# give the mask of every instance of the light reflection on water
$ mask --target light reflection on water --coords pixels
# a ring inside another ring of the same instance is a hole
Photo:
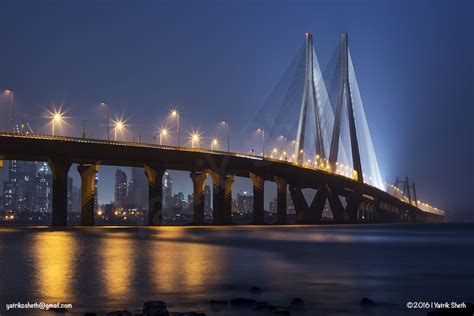
[[[75,269],[75,257],[77,256],[76,237],[70,232],[64,232],[58,231],[56,232],[41,233],[33,235],[33,240],[30,245],[31,247],[27,252],[32,258],[35,276],[32,280],[43,297],[52,302],[58,301],[65,297],[71,297],[71,291],[73,276]]]
[[[265,227],[242,226],[234,227],[173,227],[145,228],[123,227],[54,229],[50,228],[0,228],[0,271],[9,271],[2,275],[0,285],[0,313],[5,303],[22,301],[73,302],[75,312],[138,309],[147,299],[164,299],[175,310],[201,310],[211,315],[206,302],[210,299],[225,299],[254,296],[247,290],[251,286],[263,287],[264,293],[255,299],[264,300],[285,307],[292,297],[303,297],[307,303],[308,309],[295,315],[312,315],[314,311],[322,311],[329,315],[363,314],[358,304],[361,297],[367,296],[382,303],[383,314],[394,315],[406,312],[403,303],[409,299],[468,300],[474,291],[474,255],[465,249],[474,249],[474,225],[438,225],[309,226]]]

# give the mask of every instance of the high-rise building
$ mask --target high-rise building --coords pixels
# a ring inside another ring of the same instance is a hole
[[[42,213],[51,212],[52,208],[51,200],[52,196],[52,177],[47,163],[41,163],[38,170],[36,177],[35,192],[35,207],[34,211]]]
[[[73,179],[74,178],[68,177],[67,184],[67,213],[72,212],[73,200]]]
[[[209,185],[205,185],[204,190],[204,211],[207,212],[211,210],[211,190]]]
[[[94,189],[95,193],[94,198],[94,211],[96,211],[99,209],[98,196],[98,187],[99,175],[100,174],[96,173],[94,179]],[[79,204],[80,202],[80,191],[79,193]],[[79,206],[78,211],[80,207],[81,206]]]
[[[237,194],[238,211],[242,213],[246,213],[250,212],[253,208],[253,196],[247,191],[242,191]]]
[[[119,207],[123,207],[126,205],[127,199],[127,174],[120,169],[117,169],[115,175],[115,204]]]
[[[172,207],[173,203],[172,186],[173,182],[171,176],[168,172],[165,172],[163,179],[163,207],[168,208]]]
[[[131,180],[127,199],[129,204],[136,208],[144,209],[148,209],[148,185],[146,177],[142,168],[132,168],[131,171],[132,178]]]
[[[34,211],[36,183],[36,173],[37,163],[35,162],[13,160],[9,162],[9,180],[4,183],[4,193],[3,191],[4,198],[5,210],[19,212],[30,211]]]

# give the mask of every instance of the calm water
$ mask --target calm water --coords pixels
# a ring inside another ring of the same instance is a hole
[[[401,315],[409,313],[405,306],[407,301],[474,301],[474,224],[399,224],[393,225],[255,227],[251,226],[205,228],[187,227],[138,228],[134,227],[80,228],[57,229],[40,227],[32,228],[0,228],[0,314],[17,315],[21,311],[5,312],[5,303],[42,301],[52,303],[59,301],[73,304],[72,314],[80,314],[90,310],[103,312],[124,309],[140,309],[144,301],[151,299],[164,299],[172,311],[202,311],[212,315],[253,315],[248,312],[210,312],[207,303],[209,299],[253,298],[284,307],[294,297],[302,297],[306,303],[306,311],[291,312],[296,315]],[[360,309],[359,301],[364,295],[381,304],[368,312]],[[255,295],[248,291],[250,286],[260,286],[264,293]],[[411,311],[411,315],[425,315],[428,310]],[[40,314],[36,309],[29,314]]]

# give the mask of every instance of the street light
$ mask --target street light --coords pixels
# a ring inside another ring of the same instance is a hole
[[[14,113],[14,93],[12,89],[6,89],[4,92],[4,93],[9,95],[10,97],[11,116],[10,118],[11,128],[14,133],[15,130],[15,125],[14,120],[15,122]]]
[[[160,145],[162,145],[162,138],[167,136],[168,134],[168,129],[164,128],[163,127],[160,131],[159,137]]]
[[[211,142],[211,150],[216,150],[217,147],[218,149],[219,144],[219,140],[217,138],[213,138]]]
[[[262,149],[262,158],[264,158],[265,152],[265,147],[264,136],[265,138],[264,133],[264,129],[262,128],[257,128],[257,132],[261,133],[261,137]]]
[[[228,150],[226,151],[230,152],[230,134],[229,125],[228,121],[224,120],[223,119],[222,124],[226,125],[227,131],[227,148]]]
[[[109,107],[107,102],[103,101],[99,104],[102,106],[106,108],[106,117],[107,125],[106,123],[107,129],[107,140],[110,141],[110,124],[109,111]]]
[[[180,114],[177,109],[173,109],[170,111],[170,115],[172,118],[176,118],[177,122],[177,146],[180,147]]]
[[[114,140],[117,141],[117,131],[121,132],[125,127],[125,122],[120,119],[119,119],[115,121],[114,122]]]
[[[55,110],[52,112],[50,112],[51,123],[52,127],[52,136],[55,136],[55,132],[56,124],[61,124],[64,120],[64,113],[59,110]]]
[[[285,158],[286,162],[288,159],[287,155],[288,145],[287,138],[283,135],[278,136],[284,141],[283,148],[283,153],[285,156],[284,160]]]
[[[190,135],[192,148],[195,148],[196,144],[199,144],[200,140],[200,134],[198,132],[194,132]]]

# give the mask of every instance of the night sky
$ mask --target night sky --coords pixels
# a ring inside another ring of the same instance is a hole
[[[239,149],[239,136],[264,102],[302,44],[305,32],[312,32],[320,65],[324,68],[337,46],[341,32],[348,32],[352,57],[382,175],[392,181],[395,176],[408,176],[416,182],[419,198],[439,207],[463,214],[471,213],[474,151],[473,133],[474,67],[474,6],[472,1],[171,1],[41,1],[3,0],[0,12],[0,89],[15,89],[18,118],[29,122],[36,132],[49,132],[45,111],[56,105],[68,110],[69,126],[60,133],[80,136],[83,120],[96,137],[105,137],[105,112],[98,106],[101,99],[109,102],[111,117],[118,115],[128,119],[128,140],[141,133],[143,141],[152,141],[152,134],[163,124],[171,106],[176,106],[182,114],[182,128],[187,131],[200,130],[206,137],[221,132],[216,127],[223,118],[230,122],[232,149]],[[113,166],[101,172],[100,202],[112,200]],[[175,191],[191,192],[191,181],[185,173],[175,176]],[[4,96],[0,101],[0,127],[8,129],[9,102]],[[240,181],[235,190],[250,188],[250,181]]]

